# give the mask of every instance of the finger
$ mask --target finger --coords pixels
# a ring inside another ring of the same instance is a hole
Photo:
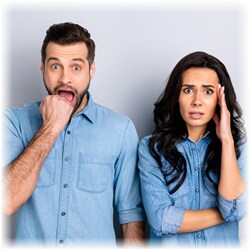
[[[221,108],[223,104],[224,89],[225,87],[224,86],[220,86],[219,90],[218,91],[218,95],[219,101],[218,101]]]
[[[220,102],[220,94],[221,84],[219,84],[217,88],[217,93],[218,101],[218,105]]]
[[[39,108],[40,112],[44,107],[45,103],[45,99],[44,97],[41,101]]]
[[[221,109],[222,109],[226,110],[227,108],[226,100],[225,98],[225,94],[224,90],[225,92],[225,87],[223,87],[223,91],[221,93]]]
[[[225,87],[223,85],[220,89],[220,95],[222,99],[223,96]]]

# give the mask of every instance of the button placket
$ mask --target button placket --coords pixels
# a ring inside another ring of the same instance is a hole
[[[72,145],[73,141],[72,136],[68,136],[71,135],[71,130],[67,130],[65,131],[64,142],[62,166],[62,170],[60,194],[59,205],[59,211],[62,211],[58,214],[57,237],[57,242],[61,245],[66,243],[67,219],[69,201],[70,189],[68,188],[70,183],[70,171],[72,163],[72,152],[73,148]]]
[[[200,170],[200,158],[199,160],[200,154],[200,150],[196,144],[192,142],[191,141],[190,148],[190,152],[192,159],[192,173],[194,177],[193,179],[194,181],[192,185],[193,185],[194,193],[195,193],[194,197],[195,201],[194,203],[195,205],[195,209],[200,209]]]

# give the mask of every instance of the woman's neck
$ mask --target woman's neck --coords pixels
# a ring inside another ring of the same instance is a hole
[[[206,132],[206,128],[201,128],[203,129],[197,128],[193,128],[195,129],[188,129],[188,138],[192,141],[196,143],[197,142],[203,137]]]

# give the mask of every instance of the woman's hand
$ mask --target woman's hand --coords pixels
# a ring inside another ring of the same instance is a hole
[[[216,133],[220,140],[222,145],[221,158],[221,167],[220,178],[218,188],[218,193],[225,199],[232,201],[236,199],[242,195],[246,190],[244,181],[241,175],[237,160],[235,151],[234,142],[231,130],[231,120],[230,116],[231,116],[226,104],[225,99],[224,87],[218,86],[218,103],[220,107],[220,119],[216,113],[213,118],[216,125]]]
[[[216,125],[216,133],[218,137],[221,141],[227,140],[231,140],[233,139],[231,131],[230,118],[230,113],[227,107],[225,99],[224,86],[221,86],[219,83],[218,90],[218,103],[220,107],[220,118],[215,112],[213,119]]]

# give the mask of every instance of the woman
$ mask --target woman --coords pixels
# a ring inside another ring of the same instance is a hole
[[[243,127],[241,110],[236,100],[236,96],[228,73],[224,65],[216,58],[204,52],[194,52],[181,59],[171,73],[166,88],[156,103],[154,113],[155,129],[152,135],[142,139],[139,149],[139,164],[143,202],[150,226],[150,239],[164,243],[183,246],[203,246],[239,244],[238,229],[238,222],[245,216],[246,210],[246,174],[245,131]]]

